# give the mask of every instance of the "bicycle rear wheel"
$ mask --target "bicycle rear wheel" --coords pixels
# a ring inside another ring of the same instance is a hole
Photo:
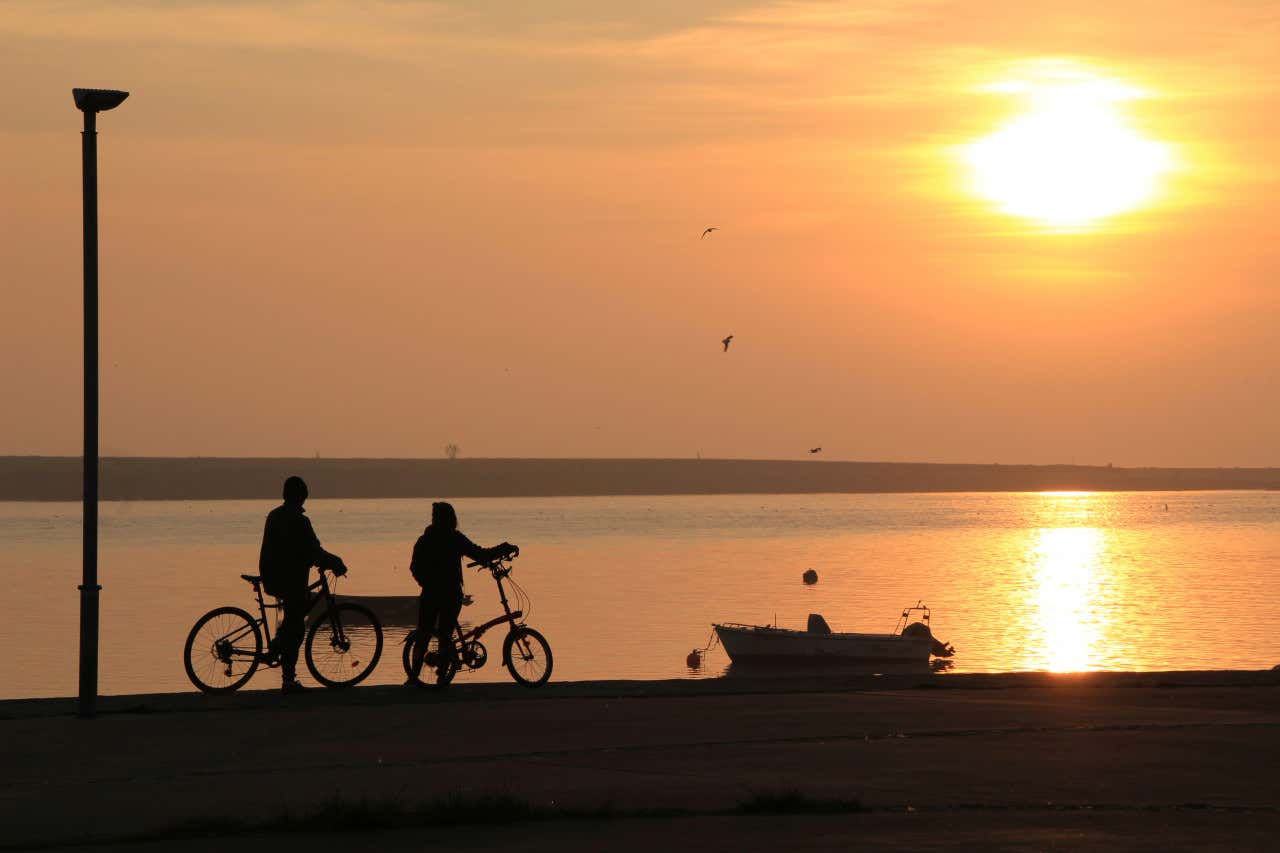
[[[346,687],[353,686],[366,678],[374,669],[382,653],[383,637],[381,626],[375,615],[368,608],[349,602],[336,605],[312,623],[306,638],[305,657],[308,669],[317,681],[328,687]]]
[[[247,612],[239,608],[228,606],[212,610],[197,621],[188,635],[184,648],[184,665],[188,677],[197,688],[206,693],[228,693],[236,690],[249,680],[259,665],[262,649],[262,636],[257,623]]]
[[[451,682],[458,671],[459,665],[456,656],[446,664],[440,645],[438,634],[434,633],[428,635],[426,647],[422,654],[422,662],[419,671],[414,672],[414,655],[419,642],[419,635],[415,632],[403,643],[402,664],[407,677],[421,686],[432,688],[443,688]]]
[[[503,649],[503,661],[515,681],[523,686],[534,687],[542,685],[549,679],[553,665],[553,656],[548,642],[538,631],[522,626],[513,630],[507,635]]]

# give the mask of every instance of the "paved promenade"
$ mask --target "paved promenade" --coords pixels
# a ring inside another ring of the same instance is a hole
[[[496,826],[430,827],[379,832],[376,841],[349,833],[241,835],[233,843],[248,850],[299,842],[317,849],[459,847],[514,850],[652,849],[656,846],[806,850],[890,847],[897,849],[1276,849],[1280,811],[1280,673],[1197,673],[823,678],[560,684],[532,692],[510,684],[458,685],[443,694],[397,688],[368,688],[284,697],[265,691],[218,698],[192,694],[107,698],[97,719],[77,720],[71,700],[0,701],[0,848],[157,839],[168,849],[227,849],[223,830],[310,812],[333,801],[412,805],[444,795],[507,796],[567,818]],[[804,801],[840,801],[838,814],[737,815],[743,801],[777,792],[799,792]],[[213,838],[178,839],[172,830],[198,818]],[[609,807],[619,818],[586,820],[580,812]]]

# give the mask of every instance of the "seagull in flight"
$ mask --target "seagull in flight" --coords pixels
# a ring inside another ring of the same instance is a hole
[[[721,342],[723,346],[723,351],[726,353],[734,336],[735,335],[731,334],[724,338]]]
[[[815,454],[819,453],[822,449],[822,447],[818,446],[820,447],[815,447],[810,449],[809,451],[811,454]]]
[[[720,230],[719,227],[707,227],[702,233],[700,239],[704,239],[707,235],[715,231]]]

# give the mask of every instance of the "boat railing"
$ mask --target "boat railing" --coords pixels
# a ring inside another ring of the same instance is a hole
[[[892,634],[896,635],[900,634],[910,621],[912,613],[921,612],[921,621],[927,626],[929,626],[930,614],[930,608],[923,604],[922,600],[918,600],[916,605],[908,607],[903,609],[893,629]]]
[[[853,637],[887,639],[898,636],[897,632],[890,634],[859,632],[847,632],[833,631],[829,633],[815,635],[801,628],[790,628],[768,625],[764,626],[733,622],[718,622],[713,624],[713,628],[723,628],[757,632],[812,636],[837,639]]]

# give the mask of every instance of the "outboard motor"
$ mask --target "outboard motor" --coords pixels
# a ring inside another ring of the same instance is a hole
[[[812,613],[808,615],[808,620],[806,630],[809,633],[829,635],[833,632],[822,615]]]
[[[921,636],[928,637],[932,640],[931,655],[939,657],[950,657],[954,655],[955,649],[951,644],[942,642],[934,638],[928,625],[922,622],[914,622],[905,626],[902,631],[902,636]]]

